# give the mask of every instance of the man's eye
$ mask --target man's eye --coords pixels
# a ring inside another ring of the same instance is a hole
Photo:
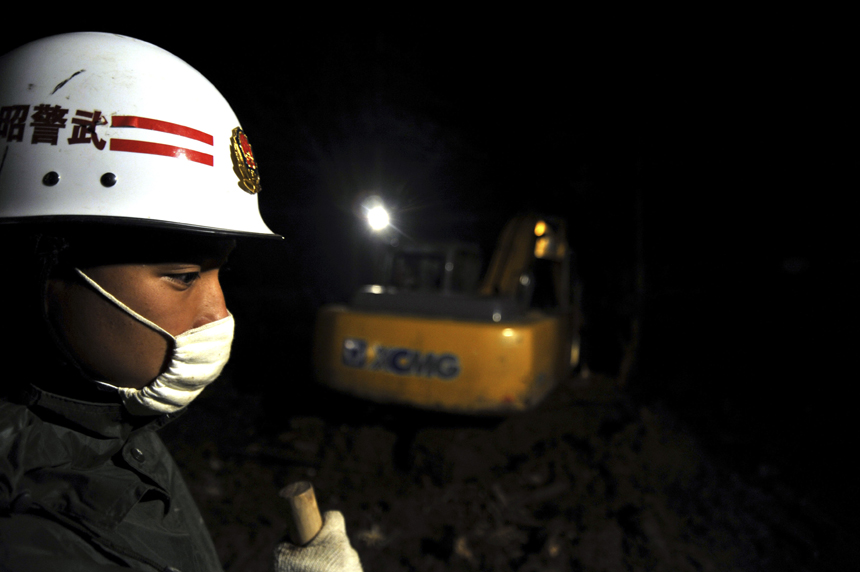
[[[200,276],[200,272],[190,272],[186,273],[176,274],[167,275],[170,279],[180,283],[183,285],[188,286],[194,283]]]

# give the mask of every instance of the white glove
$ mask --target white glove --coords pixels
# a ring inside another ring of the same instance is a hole
[[[279,543],[275,548],[274,554],[275,572],[363,572],[357,552],[352,547],[346,534],[345,523],[342,513],[335,511],[329,511],[323,514],[323,526],[317,536],[308,544],[304,546],[297,546],[288,542]]]

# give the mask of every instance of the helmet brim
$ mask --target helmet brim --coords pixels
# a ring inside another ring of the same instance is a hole
[[[206,227],[166,221],[128,217],[80,216],[59,215],[51,216],[23,217],[0,219],[0,227],[9,230],[14,227],[17,232],[48,232],[60,234],[71,231],[76,232],[80,229],[87,228],[92,232],[93,228],[117,229],[122,228],[131,229],[138,228],[142,230],[162,230],[186,233],[202,236],[210,236],[230,238],[252,238],[273,240],[282,240],[284,236],[277,234],[259,233],[230,229]]]

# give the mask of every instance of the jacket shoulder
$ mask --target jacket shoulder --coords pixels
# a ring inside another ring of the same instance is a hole
[[[0,400],[0,509],[8,505],[17,494],[16,490],[21,481],[28,473],[46,466],[57,466],[70,461],[68,448],[51,428],[25,406]]]

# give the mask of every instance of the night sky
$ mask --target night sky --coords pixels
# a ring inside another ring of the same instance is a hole
[[[764,457],[798,470],[802,478],[840,481],[858,440],[850,395],[858,377],[850,366],[856,354],[858,259],[852,195],[857,193],[856,76],[856,50],[834,16],[700,16],[672,14],[672,24],[603,22],[516,18],[504,25],[434,26],[417,18],[402,26],[356,23],[348,30],[292,22],[179,32],[141,25],[73,25],[7,35],[0,39],[0,52],[51,33],[91,29],[121,33],[154,43],[181,57],[208,77],[232,104],[252,142],[262,173],[261,211],[271,227],[285,236],[284,244],[245,249],[236,266],[257,271],[252,283],[277,290],[301,313],[326,302],[341,301],[366,277],[370,239],[355,218],[355,201],[365,193],[380,193],[395,209],[395,223],[406,237],[424,239],[458,238],[477,241],[488,254],[507,217],[530,209],[566,217],[584,285],[592,368],[613,373],[634,315],[642,316],[641,356],[631,388],[645,398],[666,400],[708,432],[730,426],[754,464]],[[641,299],[634,294],[637,260],[644,267],[645,288]]]

